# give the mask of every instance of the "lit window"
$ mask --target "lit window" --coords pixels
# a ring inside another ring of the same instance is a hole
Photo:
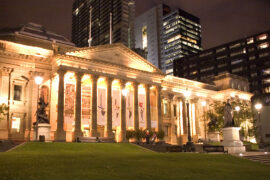
[[[147,28],[145,25],[142,29],[142,37],[143,45],[142,43],[144,51],[146,48],[147,50]]]
[[[265,42],[267,43],[263,43],[259,45],[259,49],[269,48],[267,47],[269,47],[269,43]]]
[[[18,117],[12,117],[12,122],[11,127],[12,125],[12,131],[15,132],[19,132],[20,130],[20,118]]]
[[[261,40],[265,40],[267,38],[267,34],[263,34],[257,37],[259,38],[256,39]]]
[[[164,110],[163,108],[164,114],[165,115],[169,114],[168,113],[168,105],[166,101],[164,104]]]
[[[254,39],[253,38],[249,38],[248,40],[247,38],[247,44],[249,44],[254,43]]]

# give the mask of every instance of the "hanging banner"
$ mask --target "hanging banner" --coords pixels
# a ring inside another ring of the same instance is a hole
[[[75,104],[75,85],[73,84],[65,84],[65,94],[64,111],[64,121],[66,125],[67,130],[72,130],[72,126],[74,122]]]
[[[115,128],[118,126],[120,126],[120,90],[116,89],[113,89],[112,94],[112,127]]]
[[[140,94],[138,95],[139,115],[139,128],[144,128],[142,129],[146,128],[146,114],[145,109],[146,111],[145,104],[145,94]]]
[[[157,128],[157,104],[156,91],[150,91],[150,104],[151,120],[151,127],[153,128]]]
[[[90,125],[90,121],[92,112],[91,109],[92,89],[90,85],[86,85],[82,84],[82,96],[81,94],[82,102],[81,104],[82,108],[82,123],[81,123],[83,127],[83,131],[88,130],[89,132]]]
[[[106,123],[106,89],[104,88],[98,88],[97,105],[98,103],[97,112],[98,110],[97,124],[100,125],[105,125]]]
[[[130,129],[134,128],[133,107],[133,91],[128,91],[126,98],[126,127],[128,128],[132,128]]]

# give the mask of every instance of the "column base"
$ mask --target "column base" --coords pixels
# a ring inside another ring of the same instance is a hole
[[[55,133],[55,141],[62,142],[66,142],[66,132],[63,130],[57,130]]]
[[[110,130],[111,131],[106,131],[105,133],[105,137],[114,138],[114,133]]]
[[[97,130],[91,130],[90,133],[90,137],[99,137],[99,134]]]
[[[77,141],[75,140],[78,138],[82,138],[83,136],[83,132],[81,131],[75,131],[74,134],[73,140]]]
[[[122,142],[127,142],[126,137],[126,132],[124,131],[125,132],[121,131],[119,135],[119,140],[117,141],[124,143]]]

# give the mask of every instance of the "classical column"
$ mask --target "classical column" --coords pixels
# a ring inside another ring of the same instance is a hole
[[[66,70],[60,69],[58,70],[59,78],[58,96],[58,112],[57,125],[57,129],[55,133],[55,141],[66,141],[66,133],[63,128],[64,126],[64,76],[66,72]]]
[[[150,101],[150,86],[146,84],[145,86],[145,90],[146,94],[145,92],[146,96],[145,94],[146,102],[146,129],[151,130],[151,116]]]
[[[0,139],[8,139],[11,137],[11,133],[10,128],[11,130],[10,116],[10,112],[11,106],[10,101],[11,79],[11,75],[14,69],[6,67],[2,67],[1,69],[1,73],[2,77],[0,79],[0,91],[1,95],[0,95],[3,102],[4,103],[9,107],[7,114],[6,119],[2,121],[0,119]]]
[[[123,91],[125,88],[126,81],[122,80],[121,80],[120,84],[121,88],[121,130],[120,135],[119,142],[125,142],[126,138],[126,94],[123,93]]]
[[[99,136],[98,135],[97,128],[97,81],[98,77],[97,75],[93,75],[92,78],[92,116],[91,118],[92,122],[91,120],[90,136],[95,137]]]
[[[138,107],[139,109],[138,102],[138,83],[136,82],[133,83],[134,93],[134,103],[133,101],[134,105],[133,104],[134,108],[134,126],[135,130],[138,130],[139,128],[139,112]]]
[[[33,115],[34,114],[33,111],[33,97],[34,81],[34,72],[30,71],[29,74],[28,78],[29,78],[28,86],[27,90],[28,88],[28,108],[26,121],[25,138],[26,140],[30,140],[31,136],[32,121]]]
[[[183,119],[183,130],[184,132],[182,133],[187,134],[187,108],[185,107],[187,107],[185,98],[183,98],[182,101],[183,104],[182,105]]]
[[[161,92],[161,88],[159,85],[157,88],[157,109],[158,113],[157,111],[158,115],[158,130],[161,130],[162,128],[162,107]]]
[[[112,131],[112,84],[113,78],[108,77],[107,80],[107,124],[105,130],[105,137],[114,137],[114,135]]]
[[[76,99],[75,106],[76,104],[75,117],[75,130],[74,135],[75,139],[77,138],[81,138],[83,135],[83,133],[81,129],[81,79],[83,75],[84,74],[80,72],[76,72]]]

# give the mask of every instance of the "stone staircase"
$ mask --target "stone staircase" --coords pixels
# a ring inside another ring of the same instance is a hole
[[[242,156],[245,158],[250,160],[259,162],[270,165],[270,154],[261,154],[257,155],[248,155]]]
[[[165,143],[148,144],[144,143],[138,143],[140,144],[134,143],[135,144],[147,149],[157,152],[183,152],[183,147],[178,145],[172,145]]]
[[[114,138],[102,137],[97,137],[99,138],[95,137],[83,137],[79,139],[80,142],[87,143],[115,143],[115,139]]]

